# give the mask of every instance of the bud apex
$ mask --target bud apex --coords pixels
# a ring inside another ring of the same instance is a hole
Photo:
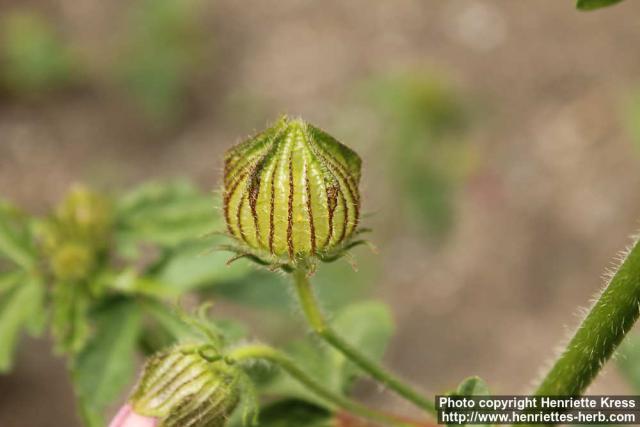
[[[347,242],[357,228],[360,208],[359,186],[361,161],[357,154],[323,131],[301,120],[294,120],[284,117],[272,127],[229,150],[225,158],[224,185],[224,213],[229,233],[254,251],[270,254],[272,257],[293,259],[328,254]]]
[[[156,418],[158,422],[157,427],[222,427],[240,400],[238,372],[223,361],[211,362],[202,357],[199,353],[186,346],[181,346],[155,355],[146,364],[138,384],[130,400],[134,412],[143,416]]]

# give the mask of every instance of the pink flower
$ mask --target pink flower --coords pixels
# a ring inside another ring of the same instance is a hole
[[[132,406],[129,404],[125,404],[119,411],[108,426],[111,427],[157,427],[157,419],[155,418],[142,416],[134,412]]]

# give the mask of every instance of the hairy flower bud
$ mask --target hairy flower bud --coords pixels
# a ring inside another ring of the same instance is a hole
[[[211,362],[201,356],[198,351],[194,351],[187,346],[181,346],[162,352],[152,357],[146,364],[138,384],[132,395],[130,402],[133,412],[138,415],[157,419],[157,427],[222,427],[240,400],[240,384],[236,368],[228,366],[224,361]]]
[[[348,241],[356,230],[359,221],[360,199],[358,187],[360,178],[361,160],[357,154],[323,131],[301,120],[292,120],[284,116],[272,127],[229,150],[225,158],[224,183],[224,213],[229,233],[253,250],[281,258],[295,259],[330,253]]]

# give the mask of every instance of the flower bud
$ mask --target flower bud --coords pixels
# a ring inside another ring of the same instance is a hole
[[[62,203],[57,207],[55,214],[45,220],[38,229],[39,238],[52,272],[57,279],[63,280],[80,281],[87,278],[95,268],[102,253],[108,248],[112,226],[111,207],[103,197],[81,186],[75,186],[69,193]]]
[[[57,210],[56,215],[57,220],[74,238],[91,242],[103,246],[108,239],[111,228],[112,221],[111,216],[111,207],[105,198],[83,186],[75,186],[71,190]]]
[[[135,414],[156,419],[158,423],[156,427],[222,427],[239,402],[240,396],[240,383],[236,368],[228,366],[224,361],[210,362],[188,346],[181,346],[155,355],[146,364],[138,384],[130,400],[132,409]]]
[[[228,230],[230,234],[253,250],[266,253],[279,258],[294,259],[329,253],[347,241],[352,236],[358,225],[360,206],[359,186],[361,161],[357,154],[323,131],[301,120],[294,120],[284,117],[265,131],[230,149],[225,156],[224,185],[224,212]]]
[[[94,266],[95,262],[94,255],[91,250],[84,245],[70,242],[63,244],[52,252],[50,259],[51,268],[55,276],[60,279],[66,281],[72,281],[81,280],[89,275]]]

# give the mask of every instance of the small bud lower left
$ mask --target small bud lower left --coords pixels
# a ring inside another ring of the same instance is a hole
[[[147,361],[137,385],[128,403],[122,410],[126,413],[118,425],[118,416],[109,427],[223,427],[240,400],[240,381],[237,368],[226,364],[224,360],[213,361],[209,358],[205,358],[197,348],[191,345],[177,346],[153,356]]]

